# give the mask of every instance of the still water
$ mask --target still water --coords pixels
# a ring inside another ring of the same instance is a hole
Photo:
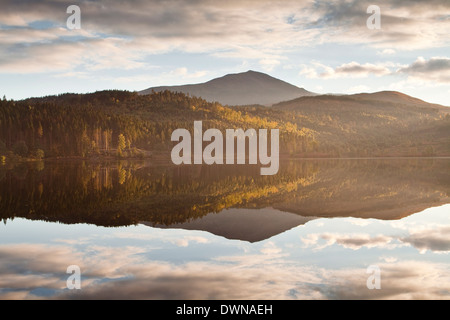
[[[143,162],[40,162],[0,168],[0,232],[0,299],[450,299],[450,159],[379,159],[375,160],[302,160],[281,162],[279,174],[272,176],[260,176],[258,166],[164,166]],[[79,265],[81,290],[67,289],[67,267]],[[379,269],[378,288],[369,289],[374,280],[373,266]]]

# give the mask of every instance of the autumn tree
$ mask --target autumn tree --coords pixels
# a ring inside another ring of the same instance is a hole
[[[122,157],[124,152],[126,148],[126,139],[124,135],[123,134],[119,134],[118,139],[117,155],[120,157]]]

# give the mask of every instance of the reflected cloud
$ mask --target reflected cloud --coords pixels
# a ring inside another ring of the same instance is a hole
[[[205,244],[209,242],[209,240],[204,237],[198,236],[188,236],[184,237],[175,241],[176,246],[185,247],[189,246],[190,241],[191,242],[194,242],[202,244]]]
[[[301,240],[306,247],[314,247],[313,250],[321,250],[332,245],[336,244],[340,245],[345,248],[354,250],[358,250],[364,247],[368,248],[381,247],[388,248],[388,247],[392,248],[397,245],[392,244],[393,238],[388,236],[380,235],[372,237],[368,234],[349,234],[327,233],[321,234],[310,234],[305,237],[301,238]],[[321,242],[325,241],[325,243]]]
[[[381,272],[381,290],[371,290],[367,289],[366,282],[369,275],[365,273],[365,270],[356,269],[336,270],[329,271],[327,278],[331,285],[320,286],[320,291],[323,296],[329,299],[393,299],[397,300],[410,299],[447,299],[450,295],[450,277],[448,273],[448,265],[444,264],[415,261],[403,261],[395,263],[382,263],[378,264]]]
[[[404,219],[402,225],[372,220],[370,225],[355,225],[353,219],[321,219],[322,226],[315,222],[294,229],[288,234],[255,244],[238,241],[231,241],[209,235],[181,230],[162,230],[145,226],[133,228],[105,229],[98,233],[82,237],[80,242],[58,238],[48,243],[9,243],[0,245],[0,299],[224,299],[450,299],[450,278],[448,262],[442,260],[442,256],[433,253],[449,252],[450,227],[447,223],[447,205]],[[67,267],[74,264],[81,267],[81,290],[70,291],[66,287]],[[369,290],[366,284],[370,274],[366,273],[368,265],[377,265],[381,272],[381,290]],[[194,259],[188,254],[196,252],[191,244],[202,244],[201,250],[213,252]],[[298,232],[308,231],[308,227],[316,230],[327,230],[331,232],[313,232],[303,235],[299,244]],[[352,250],[349,255],[339,255],[341,248]],[[411,247],[421,251],[430,250],[431,254],[421,255]],[[159,254],[166,249],[175,250],[166,256]],[[361,256],[354,251],[370,248]],[[176,260],[178,253],[186,254],[186,258]],[[378,233],[379,228],[385,230],[384,234]],[[355,232],[359,228],[368,232]],[[228,250],[220,250],[222,245]]]
[[[339,245],[347,249],[358,250],[364,248],[379,248],[391,249],[405,245],[409,245],[417,249],[423,254],[428,250],[437,253],[448,253],[450,250],[450,227],[446,226],[441,228],[435,228],[413,233],[405,237],[393,237],[380,235],[372,237],[368,234],[359,234],[355,235],[323,233],[324,234],[310,234],[301,238],[304,248],[313,248],[313,250],[318,251],[334,245]]]
[[[345,219],[345,222],[353,226],[364,228],[367,233],[350,233],[346,232],[342,233],[334,232],[312,233],[299,237],[304,248],[311,248],[316,252],[335,245],[348,249],[357,250],[364,248],[373,248],[391,250],[397,248],[410,246],[416,249],[421,253],[428,251],[435,253],[448,253],[450,250],[450,225],[446,216],[448,205],[440,207],[428,209],[414,216],[397,221],[378,221],[372,220],[366,224],[364,219],[361,223],[357,223],[355,218]],[[370,234],[371,227],[375,229],[379,227],[386,228],[388,227],[393,229],[389,235],[383,234]],[[321,227],[329,227],[328,221],[321,222]],[[387,261],[393,261],[391,256]],[[366,227],[370,224],[370,228]]]
[[[72,247],[33,245],[14,245],[14,251],[3,245],[1,249],[0,299],[38,299],[43,297],[36,293],[38,288],[43,288],[52,294],[44,298],[65,299],[422,299],[450,298],[450,277],[447,264],[413,261],[403,261],[392,263],[380,262],[379,266],[381,271],[382,290],[370,290],[366,288],[367,275],[365,266],[340,269],[318,267],[306,265],[290,260],[278,250],[274,244],[269,244],[259,253],[248,255],[221,257],[212,261],[201,261],[178,264],[150,260],[136,253],[141,251],[131,247],[125,248],[97,247],[88,254],[84,253],[80,261],[82,273],[82,289],[75,291],[65,290],[65,282],[68,275],[64,274],[65,267],[74,260],[69,253],[79,257],[82,252],[74,252]],[[32,256],[27,255],[32,250],[36,253]],[[49,267],[43,269],[44,263]]]
[[[400,239],[400,240],[413,246],[419,250],[424,253],[428,250],[435,252],[443,252],[448,253],[450,250],[450,225],[441,227],[430,229],[421,230],[413,233],[406,237]]]

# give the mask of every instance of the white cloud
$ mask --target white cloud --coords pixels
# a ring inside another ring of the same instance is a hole
[[[415,62],[407,66],[401,68],[396,72],[405,74],[414,78],[421,80],[444,83],[450,83],[450,58],[446,57],[434,57],[427,60],[423,57],[419,57]]]
[[[259,251],[262,253],[266,255],[274,255],[278,254],[282,252],[282,249],[278,247],[272,242],[269,242],[264,245],[264,247]]]
[[[409,235],[400,239],[402,241],[406,243],[410,244],[416,248],[422,253],[424,253],[428,250],[432,251],[436,253],[446,253],[450,252],[450,226],[440,226],[442,227],[431,228],[414,231]]]
[[[396,257],[389,256],[386,256],[382,257],[379,259],[387,263],[394,263],[398,261],[398,258]]]
[[[407,89],[412,89],[425,86],[437,86],[450,83],[450,57],[434,57],[427,60],[420,56],[418,59],[410,64],[399,64],[387,61],[382,63],[366,63],[362,64],[354,61],[349,63],[344,63],[334,68],[321,63],[317,61],[313,61],[308,65],[304,64],[300,65],[299,75],[312,79],[329,79],[352,78],[366,78],[372,75],[379,77],[390,75],[404,76],[403,80],[397,81],[389,84],[390,89],[401,91]],[[371,91],[369,87],[364,85],[359,85],[350,89],[346,92],[367,91]]]
[[[391,73],[389,67],[392,63],[375,64],[367,63],[363,64],[353,61],[353,62],[341,64],[341,65],[334,68],[323,64],[316,61],[312,61],[312,66],[304,65],[299,66],[301,67],[299,74],[313,79],[318,78],[326,79],[341,78],[362,78],[367,77],[370,75],[380,76],[387,75]]]
[[[178,246],[183,247],[185,247],[189,246],[190,242],[195,242],[199,244],[204,244],[209,243],[209,240],[207,238],[199,236],[186,236],[182,238],[176,239],[174,243]]]
[[[428,250],[437,253],[450,253],[450,226],[428,223],[424,225],[417,225],[413,223],[406,224],[400,220],[398,223],[390,222],[391,225],[403,231],[402,233],[407,233],[407,235],[394,235],[390,236],[382,235],[371,235],[367,233],[350,234],[346,233],[311,233],[301,238],[304,248],[312,248],[315,252],[334,245],[338,245],[348,249],[357,250],[364,248],[377,248],[392,249],[398,247],[410,246],[416,248],[419,252],[424,253]]]
[[[120,69],[124,70],[139,69],[145,69],[147,65],[143,62],[139,61],[142,57],[139,52],[126,50],[126,40],[114,38],[107,38],[105,39],[87,39],[80,41],[57,41],[49,43],[43,43],[39,42],[26,45],[21,45],[9,47],[1,47],[0,52],[0,72],[7,73],[23,73],[56,72],[69,72],[73,71],[77,68],[82,67],[88,71],[96,71],[108,69]]]
[[[94,245],[85,252],[71,246],[30,244],[4,245],[0,246],[0,299],[40,299],[33,293],[35,289],[43,288],[52,294],[45,298],[69,299],[256,299],[433,299],[445,299],[449,297],[450,281],[447,264],[409,260],[399,262],[392,258],[384,257],[377,263],[381,272],[382,290],[368,290],[366,286],[367,274],[365,265],[348,268],[330,268],[305,266],[297,261],[289,261],[287,256],[281,255],[274,244],[268,243],[261,253],[251,254],[224,256],[212,261],[195,261],[173,264],[161,261],[153,261],[142,248],[130,247],[106,247]],[[81,268],[82,276],[81,283],[83,289],[75,293],[65,289],[67,276],[65,270],[69,264],[78,264]]]
[[[396,53],[396,51],[392,49],[384,49],[382,50],[377,52],[378,55],[384,56],[388,56],[395,55]]]
[[[320,234],[309,234],[301,239],[304,244],[308,247],[314,247],[314,250],[321,250],[325,248],[336,244],[348,249],[356,250],[360,249],[364,247],[368,248],[379,247],[392,247],[391,243],[393,238],[381,235],[375,236],[371,236],[368,234],[348,234],[326,233]]]
[[[183,67],[170,71],[169,73],[171,76],[180,77],[184,79],[191,79],[200,78],[206,75],[207,73],[207,71],[198,71],[191,73],[189,73],[188,68],[184,67]]]
[[[273,70],[293,50],[325,43],[362,44],[379,48],[380,55],[394,55],[398,50],[441,47],[450,44],[449,19],[441,19],[443,7],[448,9],[447,3],[439,2],[439,6],[427,6],[409,2],[386,1],[383,6],[383,31],[373,32],[365,27],[367,1],[302,1],[286,0],[280,5],[271,1],[237,1],[213,2],[202,0],[194,2],[178,1],[147,1],[139,0],[132,3],[101,1],[82,3],[82,29],[76,34],[65,29],[66,12],[63,4],[50,1],[6,1],[0,13],[2,24],[10,28],[0,29],[0,43],[2,47],[0,71],[6,72],[28,70],[32,72],[45,72],[49,70],[72,71],[72,65],[80,65],[74,58],[71,50],[81,50],[77,57],[91,70],[101,70],[107,68],[119,68],[125,70],[145,67],[143,61],[148,55],[173,51],[206,53],[224,58],[255,59],[267,71]],[[308,76],[321,78],[345,76],[364,77],[368,74],[383,75],[388,72],[383,65],[350,63],[315,75],[313,70],[304,70]],[[32,28],[31,23],[38,21],[50,21],[55,27],[43,30]],[[64,42],[65,37],[80,37],[70,50]],[[13,48],[24,43],[33,44],[17,56]],[[96,46],[89,45],[86,39],[97,39]],[[39,52],[38,46],[46,43],[45,52]],[[45,55],[52,57],[45,60]],[[71,62],[62,63],[65,59]]]

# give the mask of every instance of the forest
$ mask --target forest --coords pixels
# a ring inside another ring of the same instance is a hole
[[[312,157],[366,157],[389,156],[450,156],[450,114],[432,107],[403,104],[396,102],[357,99],[352,97],[328,96],[306,97],[270,107],[258,106],[225,106],[181,93],[166,91],[144,95],[127,91],[110,90],[86,94],[66,94],[15,101],[4,98],[0,102],[0,164],[35,159],[81,158],[85,159],[106,157],[119,158],[147,158],[159,154],[168,155],[174,144],[171,140],[172,131],[179,128],[192,128],[193,121],[203,120],[204,129],[215,128],[222,130],[228,128],[257,129],[280,129],[280,156],[305,158]]]

